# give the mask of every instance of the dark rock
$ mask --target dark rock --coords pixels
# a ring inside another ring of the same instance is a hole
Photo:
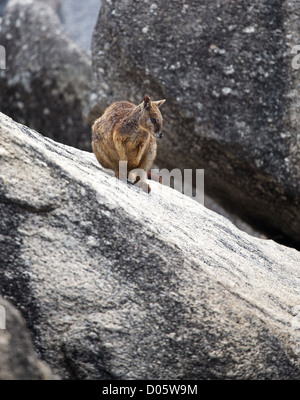
[[[109,175],[97,162],[93,154],[56,143],[0,113],[0,292],[13,302],[23,314],[32,333],[36,350],[58,375],[64,378],[85,379],[220,379],[299,379],[300,341],[299,337],[300,253],[271,241],[254,238],[239,230],[227,220],[183,194],[154,182],[149,195]]]
[[[6,70],[0,71],[0,110],[20,122],[25,124],[54,139],[86,150],[90,150],[90,128],[83,118],[83,110],[86,105],[90,91],[91,69],[90,58],[81,47],[73,42],[66,34],[53,8],[39,1],[13,1],[8,3],[1,25],[0,42],[6,49]]]
[[[52,7],[58,14],[60,12],[62,3],[65,0],[35,0],[33,1],[38,1],[45,4],[45,3]],[[13,0],[9,0],[11,1]]]
[[[52,380],[57,378],[51,371],[49,367],[43,362],[39,360],[35,353],[31,342],[30,335],[25,322],[18,310],[9,303],[0,297],[0,380]]]
[[[205,190],[231,211],[278,240],[300,248],[300,178],[299,97],[298,93],[299,71],[292,68],[292,47],[300,42],[299,2],[292,0],[285,1],[279,0],[239,0],[232,2],[204,0],[197,0],[156,2],[145,0],[133,3],[129,1],[103,0],[99,19],[94,33],[93,46],[93,91],[91,95],[90,121],[94,119],[113,101],[123,99],[139,102],[143,93],[148,92],[155,98],[167,98],[164,108],[165,134],[159,148],[157,163],[162,168],[205,168]]]

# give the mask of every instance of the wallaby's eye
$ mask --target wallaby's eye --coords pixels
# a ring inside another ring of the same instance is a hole
[[[154,118],[150,117],[151,122],[154,124],[158,121]]]

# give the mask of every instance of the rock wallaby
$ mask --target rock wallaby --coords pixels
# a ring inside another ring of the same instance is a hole
[[[121,160],[127,162],[127,178],[133,183],[142,188],[145,192],[149,192],[151,188],[146,182],[147,173],[150,169],[156,156],[157,147],[156,138],[162,138],[162,126],[163,120],[159,108],[166,100],[152,101],[147,94],[146,94],[142,103],[137,106],[127,101],[121,101],[111,104],[100,118],[95,121],[92,127],[92,148],[99,162],[104,168],[108,168],[114,171],[117,178],[121,178],[120,174],[119,163]],[[140,171],[133,171],[138,168]]]

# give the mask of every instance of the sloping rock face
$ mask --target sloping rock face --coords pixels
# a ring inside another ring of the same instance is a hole
[[[165,134],[160,147],[157,160],[160,167],[175,168],[205,168],[206,190],[227,208],[270,235],[300,247],[300,174],[299,97],[298,93],[299,71],[291,66],[293,46],[300,43],[299,15],[300,7],[296,0],[281,1],[265,0],[239,0],[232,2],[204,0],[193,0],[165,2],[141,1],[133,3],[129,1],[104,0],[93,38],[93,87],[90,116],[92,121],[110,102],[121,99],[127,99],[138,103],[145,91],[155,98],[167,98],[164,108]]]
[[[86,150],[90,150],[90,128],[83,118],[83,111],[86,106],[90,90],[91,76],[91,61],[89,55],[66,35],[56,13],[51,6],[40,1],[25,1],[11,0],[6,7],[1,24],[0,43],[6,50],[6,70],[0,71],[0,110],[18,121],[27,125],[56,140]]]
[[[31,342],[29,333],[24,320],[19,312],[8,302],[1,298],[0,299],[0,380],[50,380],[57,379],[46,364],[38,359],[35,353]]]
[[[88,379],[118,378],[127,379],[300,379],[299,367],[300,253],[271,241],[254,238],[239,230],[227,220],[182,193],[154,182],[150,195],[113,177],[98,164],[93,154],[59,144],[0,114],[0,292],[21,310],[33,335],[36,349],[61,378]]]

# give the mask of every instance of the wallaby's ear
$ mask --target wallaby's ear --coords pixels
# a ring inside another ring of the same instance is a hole
[[[145,108],[151,105],[151,100],[149,96],[150,95],[145,94],[144,97],[144,106]]]
[[[152,102],[157,105],[159,107],[163,104],[165,104],[163,103],[167,100],[165,99],[161,100]]]

